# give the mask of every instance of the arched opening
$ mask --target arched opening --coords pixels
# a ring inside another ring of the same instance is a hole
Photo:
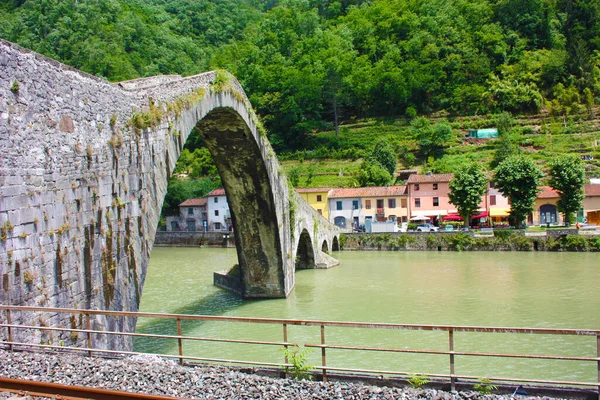
[[[213,158],[222,180],[229,205],[230,215],[244,290],[243,297],[285,297],[284,273],[282,264],[281,245],[276,206],[268,170],[257,142],[243,118],[232,108],[215,108],[197,123],[196,127]]]
[[[321,247],[321,251],[328,254],[329,252],[328,244],[326,240],[324,240]]]
[[[295,269],[310,269],[315,268],[315,263],[314,252],[311,239],[308,232],[305,228],[301,234],[299,240],[296,255],[295,265]]]
[[[558,222],[558,216],[557,209],[556,205],[550,204],[545,204],[540,207],[539,212],[539,223],[542,225],[550,224],[554,224]]]
[[[339,245],[338,237],[336,236],[335,235],[332,241],[332,251],[338,251],[340,250]]]

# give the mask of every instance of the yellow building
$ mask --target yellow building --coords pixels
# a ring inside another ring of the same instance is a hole
[[[331,189],[329,188],[297,188],[296,191],[306,202],[318,212],[326,219],[328,219],[328,196]]]

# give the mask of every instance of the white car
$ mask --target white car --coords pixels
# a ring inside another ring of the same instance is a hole
[[[418,226],[416,230],[419,232],[436,232],[440,229],[432,224],[426,223]]]

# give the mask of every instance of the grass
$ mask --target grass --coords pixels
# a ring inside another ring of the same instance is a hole
[[[317,187],[321,186],[342,187],[354,186],[357,173],[363,156],[370,153],[375,143],[381,139],[385,139],[398,149],[404,148],[417,156],[416,166],[406,166],[399,162],[397,170],[411,168],[421,171],[430,170],[437,173],[454,172],[457,167],[467,162],[473,161],[483,164],[488,170],[495,151],[497,139],[473,141],[463,139],[469,129],[492,127],[496,126],[497,115],[457,117],[448,118],[454,132],[454,138],[447,144],[442,156],[429,163],[419,153],[419,146],[410,128],[410,121],[405,118],[375,118],[356,121],[342,125],[337,139],[333,131],[314,133],[307,142],[307,150],[279,155],[286,173],[296,167],[300,167],[300,178],[299,187]],[[547,165],[553,157],[565,154],[577,154],[593,158],[584,162],[587,178],[600,176],[600,109],[596,109],[593,115],[581,114],[567,117],[566,125],[561,118],[555,119],[546,114],[514,117],[511,133],[514,143],[518,145],[522,153],[531,157],[547,174]],[[313,169],[313,179],[306,182],[309,164]],[[431,122],[435,123],[437,118],[433,117]],[[341,169],[344,176],[338,176]]]

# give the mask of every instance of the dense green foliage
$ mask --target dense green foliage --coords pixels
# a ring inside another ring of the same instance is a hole
[[[470,163],[458,169],[452,180],[449,183],[450,192],[448,194],[450,202],[456,206],[459,214],[463,218],[464,226],[470,226],[471,218],[474,212],[478,210],[482,197],[487,191],[488,179],[484,170],[479,164],[474,163]]]
[[[582,161],[579,157],[570,155],[555,158],[550,164],[550,186],[554,188],[559,194],[560,198],[557,203],[557,209],[565,215],[565,223],[569,224],[572,220],[574,214],[578,212],[584,199],[584,195],[583,186],[585,182],[585,174]]]
[[[94,74],[117,80],[167,73],[191,74],[222,66],[239,78],[268,129],[276,149],[288,151],[307,147],[316,131],[331,128],[337,138],[341,123],[357,117],[405,115],[409,118],[438,111],[467,114],[508,111],[518,113],[536,112],[546,106],[554,116],[563,118],[582,109],[590,109],[600,92],[600,0],[559,0],[555,2],[540,0],[341,0],[175,0],[95,0],[14,0],[0,3],[0,36]],[[427,158],[432,150],[426,139],[421,149]]]
[[[534,162],[530,159],[523,156],[511,156],[500,163],[498,167],[494,170],[494,180],[496,188],[506,197],[509,199],[511,205],[510,218],[514,226],[521,226],[529,214],[533,211],[539,184],[543,174]]]

